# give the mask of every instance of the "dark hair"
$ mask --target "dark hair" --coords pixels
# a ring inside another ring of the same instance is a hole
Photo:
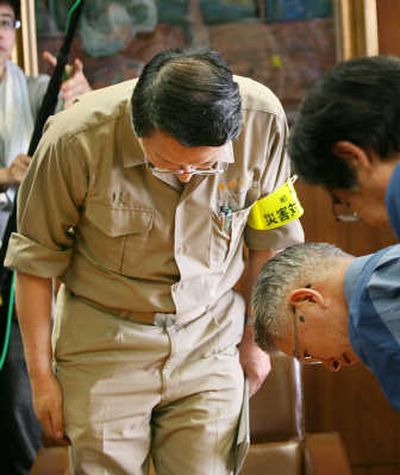
[[[138,136],[149,137],[157,128],[171,135],[183,145],[191,147],[198,146],[219,146],[238,136],[242,120],[239,87],[233,79],[232,72],[217,52],[207,51],[172,49],[159,53],[144,67],[133,93],[132,99],[133,125]]]
[[[344,140],[349,141],[364,149],[374,150],[382,161],[391,159],[392,153],[400,150],[400,59],[389,56],[376,56],[355,59],[340,63],[322,78],[312,89],[302,102],[289,139],[289,152],[295,172],[307,182],[321,185],[328,189],[339,188],[350,189],[356,185],[356,177],[353,169],[333,153],[333,146],[339,141]]]
[[[20,0],[0,0],[0,5],[3,4],[3,5],[7,4],[8,5],[13,9],[14,13],[16,19],[20,19]]]

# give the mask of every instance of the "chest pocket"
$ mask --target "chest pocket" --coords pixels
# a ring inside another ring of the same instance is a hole
[[[111,270],[134,276],[140,267],[141,257],[146,249],[146,245],[154,220],[154,210],[150,208],[144,208],[131,205],[123,205],[112,207],[96,203],[89,203],[86,209],[87,224],[82,230],[82,238],[87,240],[87,250],[98,263]],[[129,253],[125,251],[129,246]]]
[[[233,211],[230,220],[230,226],[225,226],[221,218],[215,211],[211,211],[211,220],[212,224],[211,228],[209,252],[209,264],[211,268],[214,268],[224,266],[228,264],[232,256],[234,256],[238,248],[242,246],[243,242],[242,236],[252,206],[250,206],[237,211]]]

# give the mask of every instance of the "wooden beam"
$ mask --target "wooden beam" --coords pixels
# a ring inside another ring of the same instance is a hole
[[[365,53],[367,56],[371,56],[379,54],[378,24],[377,0],[364,0],[364,12],[365,34]]]
[[[377,55],[379,50],[378,41],[377,0],[333,0],[335,14],[337,53],[337,57],[338,61],[345,60],[355,57]]]
[[[38,58],[37,43],[36,28],[35,5],[34,0],[21,0],[21,14],[22,32],[21,36],[22,42],[22,61],[20,58],[19,62],[27,75],[32,76],[38,75]]]

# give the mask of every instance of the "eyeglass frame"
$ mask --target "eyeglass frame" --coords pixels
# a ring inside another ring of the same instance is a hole
[[[183,175],[198,176],[214,176],[223,174],[225,170],[224,168],[220,168],[220,162],[215,162],[212,166],[208,168],[200,169],[194,167],[190,165],[189,170],[179,169],[175,170],[171,170],[163,168],[157,167],[154,165],[146,158],[145,163],[147,168],[154,174],[175,175],[179,176]]]
[[[335,212],[335,206],[341,205],[350,208],[350,204],[348,203],[344,204],[340,199],[331,194],[331,207],[332,213],[336,220],[339,221],[343,222],[352,223],[360,221],[360,217],[356,211],[351,211],[348,213],[339,213]]]
[[[2,17],[4,18],[0,18],[0,29],[4,29],[8,31],[11,31],[16,30],[20,28],[21,24],[20,20],[15,19],[7,17]]]
[[[291,307],[292,313],[293,338],[293,357],[297,359],[298,361],[302,363],[314,365],[319,365],[324,363],[322,361],[314,357],[307,352],[300,352],[299,332],[296,312],[296,308],[293,304]]]

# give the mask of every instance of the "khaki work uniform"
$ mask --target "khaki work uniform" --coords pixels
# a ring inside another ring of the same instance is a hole
[[[66,432],[72,443],[71,458],[76,474],[145,474],[150,455],[159,475],[219,475],[231,473],[235,468],[234,446],[243,396],[243,378],[237,347],[242,337],[245,307],[242,297],[232,290],[244,270],[243,244],[254,250],[279,249],[303,239],[302,227],[295,221],[277,230],[266,232],[255,231],[245,226],[252,204],[282,184],[289,177],[289,165],[284,151],[287,129],[284,113],[278,100],[267,88],[249,79],[236,77],[241,89],[244,122],[239,139],[225,146],[224,173],[218,176],[194,176],[185,186],[174,176],[154,176],[147,167],[143,151],[132,129],[130,100],[136,80],[89,93],[73,107],[51,118],[19,193],[18,230],[11,238],[6,264],[22,272],[43,277],[59,277],[64,284],[58,299],[53,337],[57,376],[63,388]],[[221,213],[222,206],[231,211],[228,218]]]

